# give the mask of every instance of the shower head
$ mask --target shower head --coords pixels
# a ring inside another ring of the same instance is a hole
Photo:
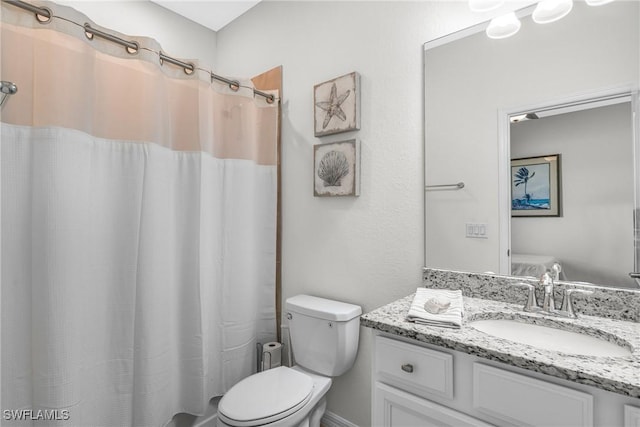
[[[2,98],[0,101],[0,107],[4,104],[8,96],[16,93],[18,89],[16,85],[12,82],[6,81],[0,81],[0,93],[2,94]]]

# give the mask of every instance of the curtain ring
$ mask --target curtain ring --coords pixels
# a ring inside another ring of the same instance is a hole
[[[139,43],[137,42],[130,42],[135,46],[126,46],[126,52],[132,55],[137,54],[139,50]]]
[[[240,88],[240,83],[237,81],[233,81],[229,83],[229,87],[232,91],[237,92]]]
[[[35,17],[37,21],[41,24],[49,24],[51,21],[53,15],[52,10],[46,7],[41,7],[39,12],[35,12]]]

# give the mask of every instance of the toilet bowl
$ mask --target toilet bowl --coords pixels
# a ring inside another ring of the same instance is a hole
[[[233,387],[223,398],[218,407],[218,427],[251,427],[268,425],[270,427],[298,427],[318,425],[326,406],[326,394],[330,387],[332,382],[331,378],[305,371],[301,368],[296,366],[291,368],[287,367],[280,367],[261,372],[244,379]]]
[[[249,376],[232,387],[221,399],[218,408],[218,427],[318,427],[326,407],[326,395],[332,383],[331,377],[340,376],[354,365],[359,336],[359,317],[362,312],[360,306],[306,295],[300,295],[287,299],[286,308],[293,353],[297,365],[290,368],[282,366]]]

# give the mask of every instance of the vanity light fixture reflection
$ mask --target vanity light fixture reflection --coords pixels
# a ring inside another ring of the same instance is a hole
[[[532,13],[532,18],[535,23],[542,24],[551,23],[561,19],[570,13],[573,8],[573,0],[540,0]],[[514,11],[492,19],[486,30],[487,37],[494,39],[500,39],[509,37],[515,34],[519,31],[521,24]],[[475,12],[485,12],[503,6],[504,0],[469,0],[469,8]],[[589,6],[600,6],[615,1],[613,0],[585,0]]]
[[[532,14],[532,18],[535,23],[544,24],[554,22],[561,19],[571,12],[573,5],[573,0],[544,0],[539,2]]]
[[[514,12],[511,12],[491,20],[489,25],[486,30],[486,34],[489,38],[496,39],[503,39],[512,36],[518,32],[521,27],[521,23]]]

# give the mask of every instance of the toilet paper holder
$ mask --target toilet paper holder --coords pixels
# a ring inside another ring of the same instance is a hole
[[[256,344],[256,359],[257,361],[256,372],[261,372],[262,370],[263,357],[262,356],[262,345],[259,341]]]
[[[265,370],[281,366],[282,356],[281,357],[282,344],[278,342],[269,342],[265,344],[258,343],[256,344],[257,358],[257,372],[261,372]]]

